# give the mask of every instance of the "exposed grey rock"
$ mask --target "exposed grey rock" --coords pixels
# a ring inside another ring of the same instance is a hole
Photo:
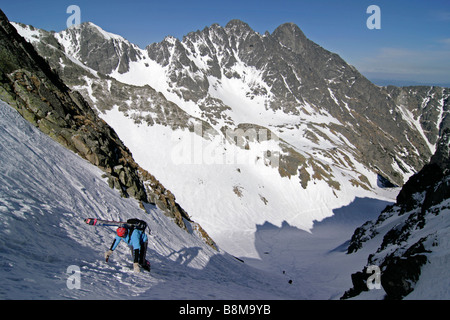
[[[447,225],[427,225],[439,215],[448,213],[448,199],[450,199],[450,168],[449,157],[450,127],[445,125],[440,128],[443,133],[437,144],[438,147],[429,164],[409,179],[403,187],[398,196],[395,204],[386,208],[380,215],[377,220],[367,222],[362,226],[355,230],[348,248],[348,254],[356,252],[375,237],[383,235],[381,243],[376,251],[368,257],[367,266],[376,265],[382,270],[381,284],[386,294],[386,299],[402,299],[412,292],[421,275],[422,266],[429,263],[428,255],[439,248],[439,240],[438,233],[445,235],[449,233]],[[353,286],[341,298],[346,299],[357,296],[366,289],[365,282],[360,276],[366,270],[352,274]],[[394,225],[386,230],[386,225]]]
[[[87,66],[104,74],[108,74],[115,70],[121,73],[129,71],[129,61],[137,61],[139,54],[135,47],[128,42],[120,39],[112,38],[105,38],[100,28],[88,22],[78,25],[67,29],[67,36],[79,49],[75,56]]]

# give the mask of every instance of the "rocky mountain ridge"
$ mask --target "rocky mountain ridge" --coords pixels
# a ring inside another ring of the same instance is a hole
[[[243,122],[264,126],[281,137],[288,127],[317,144],[322,139],[333,144],[337,141],[361,163],[398,185],[402,185],[406,178],[421,168],[432,154],[439,134],[437,130],[443,105],[448,99],[447,89],[435,87],[418,87],[414,89],[381,88],[374,85],[338,56],[310,41],[296,25],[289,23],[280,26],[272,33],[258,34],[242,21],[232,20],[224,28],[216,24],[186,35],[182,41],[169,37],[142,50],[119,36],[112,35],[91,23],[85,23],[54,34],[39,30],[39,41],[33,42],[42,55],[46,56],[52,66],[72,86],[77,86],[89,101],[91,91],[96,101],[91,101],[100,110],[109,109],[114,103],[136,115],[143,110],[148,114],[153,112],[152,107],[128,98],[126,92],[135,91],[126,85],[140,84],[137,96],[150,98],[152,105],[163,105],[162,112],[174,114],[176,125],[186,124],[192,118],[199,119],[202,124],[224,133],[227,128],[234,129]],[[109,80],[101,81],[84,80],[79,72],[87,72],[86,77],[92,79],[93,71],[114,77],[127,87],[112,100],[104,101],[105,83],[113,90]],[[233,94],[223,88],[233,81],[242,86],[246,100],[226,101],[223,96]],[[72,77],[73,67],[60,60],[65,54],[76,59],[92,71],[77,71],[78,77]],[[249,117],[238,108],[243,101],[255,104],[246,111],[258,113],[261,118]],[[266,121],[277,110],[289,116],[293,121]],[[166,79],[150,79],[156,62]],[[293,155],[297,164],[302,162],[301,157],[312,158],[297,147],[297,155]],[[137,121],[148,120],[149,125],[162,120],[151,116],[144,119],[137,117]],[[325,152],[324,157],[341,156],[339,150]],[[145,69],[149,72],[146,79],[139,78]],[[282,155],[282,159],[289,162],[292,157]],[[144,92],[152,90],[143,84],[150,85],[156,92]],[[295,167],[295,163],[286,163],[286,167]],[[137,72],[137,65],[146,66]],[[325,121],[316,120],[325,115]],[[60,52],[51,51],[50,46]],[[291,170],[294,176],[298,170]]]

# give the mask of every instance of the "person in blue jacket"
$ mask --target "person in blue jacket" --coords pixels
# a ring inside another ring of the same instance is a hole
[[[106,263],[109,259],[109,258],[120,242],[124,240],[126,244],[130,246],[134,259],[133,264],[133,268],[135,272],[140,272],[140,266],[149,271],[149,265],[145,258],[147,249],[148,242],[148,238],[146,234],[142,230],[134,229],[130,230],[125,227],[119,227],[116,232],[117,234],[109,250],[105,254]]]

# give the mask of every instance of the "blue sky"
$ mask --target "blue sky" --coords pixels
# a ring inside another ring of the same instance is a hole
[[[186,34],[216,23],[224,26],[230,19],[240,19],[249,24],[251,28],[260,33],[273,32],[276,27],[285,22],[294,22],[302,29],[306,36],[326,49],[337,53],[374,82],[381,80],[397,84],[424,83],[450,86],[450,0],[444,0],[290,0],[239,0],[154,1],[132,0],[125,1],[73,0],[38,1],[34,0],[0,0],[0,7],[11,21],[21,22],[45,29],[59,31],[65,29],[67,18],[71,15],[66,12],[68,5],[79,5],[81,12],[81,22],[90,21],[110,32],[119,34],[142,48],[151,43],[160,41],[169,34],[180,39]],[[371,15],[366,12],[369,5],[377,5],[380,9],[381,29],[368,29],[366,22]]]

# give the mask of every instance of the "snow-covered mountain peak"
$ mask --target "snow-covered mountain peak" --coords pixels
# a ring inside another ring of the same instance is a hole
[[[227,30],[231,30],[229,31],[234,32],[237,30],[241,30],[252,31],[252,30],[249,25],[245,22],[239,19],[232,19],[226,24],[225,29]]]
[[[72,26],[67,29],[55,34],[55,37],[64,48],[65,52],[78,60],[88,67],[105,74],[109,74],[115,71],[122,73],[129,72],[129,62],[138,60],[142,58],[142,51],[137,45],[132,44],[121,36],[108,32],[91,22],[85,22],[81,24]],[[110,55],[111,52],[115,52],[113,56]]]
[[[57,33],[60,37],[64,37],[68,34],[78,33],[82,33],[86,32],[87,33],[94,34],[106,40],[113,40],[126,42],[130,43],[126,39],[119,35],[106,31],[99,26],[92,22],[84,22],[79,24],[74,24],[64,30]]]
[[[225,25],[224,30],[229,36],[234,36],[238,38],[244,38],[251,33],[252,34],[256,33],[255,32],[248,24],[238,19],[235,19],[231,20]]]
[[[121,41],[127,41],[122,36],[112,33],[108,32],[104,30],[99,26],[91,22],[86,22],[78,25],[72,25],[72,26],[68,28],[68,30],[73,29],[81,29],[88,28],[92,30],[95,30],[100,34],[107,40],[113,39]]]
[[[284,23],[275,29],[272,35],[284,46],[289,48],[295,52],[302,53],[301,47],[307,40],[306,36],[302,31],[296,24],[292,23]]]

